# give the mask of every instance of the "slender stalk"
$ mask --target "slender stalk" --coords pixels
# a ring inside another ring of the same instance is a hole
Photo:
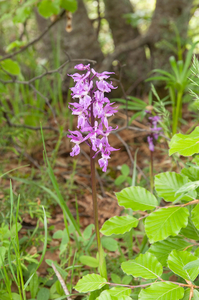
[[[176,134],[179,120],[181,114],[182,102],[182,97],[183,93],[182,91],[178,91],[177,96],[177,100],[175,114],[173,122],[173,135]]]
[[[96,185],[95,167],[95,159],[93,157],[95,153],[91,147],[90,152],[90,156],[91,174],[91,179],[92,193],[93,207],[94,219],[95,229],[97,240],[98,251],[100,252],[100,245],[101,245],[99,229],[98,216],[98,206],[97,202]]]
[[[153,193],[154,186],[153,175],[153,151],[150,151],[150,181],[151,193]]]
[[[92,192],[93,208],[94,218],[95,230],[96,234],[97,242],[99,257],[99,271],[101,276],[107,279],[107,275],[106,262],[104,256],[103,248],[102,247],[101,242],[99,229],[98,214],[98,205],[97,200],[96,185],[95,166],[95,158],[93,158],[95,154],[91,146],[90,148],[90,155],[91,175],[91,182]],[[91,126],[94,127],[94,121],[95,121],[93,113],[93,104],[91,104]]]

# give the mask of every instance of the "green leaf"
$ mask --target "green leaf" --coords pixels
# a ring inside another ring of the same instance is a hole
[[[174,172],[164,172],[166,173],[161,173],[155,176],[155,188],[159,197],[162,197],[165,201],[169,202],[173,202],[177,200],[178,199],[180,195],[179,193],[179,189],[183,187],[185,184],[189,182],[188,178],[182,175],[178,174]],[[189,200],[194,199],[196,196],[196,191],[195,193],[191,192],[191,195],[183,195],[183,191],[181,192],[182,198],[180,199]]]
[[[123,164],[121,169],[121,173],[125,176],[128,176],[130,172],[130,170],[128,166],[129,165]]]
[[[1,267],[4,263],[5,257],[5,253],[6,255],[7,249],[3,246],[1,246],[0,249],[0,269]]]
[[[2,84],[0,81],[0,93],[6,93],[7,91],[7,86]]]
[[[146,219],[145,224],[145,228],[147,236],[148,236],[151,243],[162,240],[166,239],[167,237],[171,235],[173,236],[177,235],[180,231],[180,229],[186,227],[188,222],[189,211],[185,207],[173,206],[175,207],[170,207],[162,208],[156,211],[151,213]]]
[[[114,182],[115,185],[118,186],[124,182],[126,181],[127,177],[123,175],[121,175],[117,177]]]
[[[66,10],[67,10],[73,13],[76,11],[78,6],[77,5],[77,0],[61,0],[60,6]]]
[[[85,293],[88,292],[96,290],[101,288],[105,285],[106,285],[107,280],[99,275],[95,274],[88,274],[78,281],[78,282],[74,288],[79,292]]]
[[[121,284],[121,280],[120,276],[114,273],[111,273],[111,281],[114,283]]]
[[[102,247],[110,251],[115,252],[118,248],[118,243],[115,239],[108,237],[102,237],[101,241],[102,245]]]
[[[57,15],[59,13],[60,9],[60,0],[53,0],[55,1],[49,0],[42,0],[39,4],[38,8],[38,12],[45,18],[47,18],[53,15],[53,14]]]
[[[108,291],[110,295],[114,297],[129,296],[131,294],[131,290],[130,288],[122,287],[114,287],[109,290]]]
[[[53,239],[61,239],[62,238],[64,233],[63,230],[60,230],[56,231],[53,235]]]
[[[102,233],[107,236],[114,234],[122,234],[129,231],[134,227],[137,227],[139,220],[131,216],[127,215],[129,216],[120,216],[122,217],[115,216],[106,221],[105,222],[102,227],[100,231]]]
[[[85,240],[91,239],[90,238],[92,234],[92,231],[94,227],[94,225],[93,224],[89,224],[85,229],[83,233],[83,236]]]
[[[197,276],[199,272],[199,268],[197,267],[193,268],[189,270],[185,270],[183,269],[185,265],[189,262],[194,261],[199,259],[190,253],[191,252],[185,251],[181,251],[173,250],[170,254],[168,258],[168,266],[173,272],[186,280],[193,281]]]
[[[31,280],[29,286],[32,299],[33,298],[34,298],[36,297],[39,286],[39,281],[37,273],[34,273],[34,274]]]
[[[184,298],[183,296],[182,300],[189,300],[190,298],[189,299],[191,290],[190,287],[188,290],[187,288],[184,294]],[[199,300],[199,293],[195,288],[193,291],[193,298],[192,296],[191,300]]]
[[[192,261],[187,263],[183,268],[184,270],[188,270],[194,268],[199,267],[199,259]]]
[[[132,276],[128,275],[125,275],[122,279],[122,284],[126,285],[130,284],[130,283],[132,280]]]
[[[14,24],[19,23],[24,23],[28,17],[29,17],[32,10],[33,9],[29,6],[21,6],[23,7],[19,7],[16,11],[16,13],[12,20],[13,20],[13,22]]]
[[[12,293],[12,300],[21,300],[21,299],[20,295],[16,293]]]
[[[100,296],[95,299],[97,300],[113,300],[113,299],[109,293],[108,290],[104,290],[100,295]]]
[[[93,268],[97,268],[99,266],[99,262],[96,258],[89,256],[80,256],[79,259],[81,263],[88,266]]]
[[[0,64],[4,70],[13,75],[19,75],[20,73],[20,68],[17,62],[10,59],[5,59],[7,60],[2,61]]]
[[[118,200],[119,205],[124,207],[133,209],[135,211],[140,210],[144,211],[145,210],[149,210],[155,208],[158,204],[156,197],[144,188],[137,186],[134,186],[123,189],[121,192],[116,193],[116,196]]]
[[[199,186],[199,181],[192,181],[190,182],[185,183],[182,187],[181,185],[180,189],[176,192],[176,195],[178,195],[182,193],[189,192],[190,196],[191,196],[191,193],[190,192],[192,192],[192,197],[190,198],[195,199],[197,196],[197,192],[195,191]],[[184,197],[184,196],[181,198],[187,200]]]
[[[6,52],[9,52],[15,48],[21,48],[27,43],[24,41],[19,41],[17,40],[9,44],[6,48]]]
[[[164,266],[167,266],[167,259],[169,255],[173,249],[180,250],[184,250],[187,246],[192,245],[183,239],[184,238],[179,237],[175,237],[173,238],[169,238],[163,241],[159,241],[151,245],[149,250],[147,251],[149,252],[156,256],[156,257],[160,263]]]
[[[198,203],[192,211],[191,214],[191,218],[193,223],[198,230],[199,230],[199,205]]]
[[[186,228],[182,228],[180,232],[180,234],[181,234],[190,239],[197,240],[199,240],[199,232],[194,225],[190,217],[188,219],[188,224]]]
[[[163,270],[162,266],[155,256],[148,252],[144,254],[140,254],[136,259],[127,261],[122,263],[121,267],[124,272],[129,275],[133,275],[135,277],[141,277],[147,279],[152,279],[160,277],[162,274]]]
[[[50,296],[50,292],[49,289],[45,288],[41,288],[43,289],[40,289],[37,295],[37,300],[49,300]]]
[[[194,167],[190,167],[188,168],[184,168],[181,170],[181,174],[186,176],[192,181],[197,181],[199,177],[199,169]]]
[[[171,140],[169,144],[170,149],[169,151],[169,155],[171,155],[176,152],[177,152],[181,155],[186,156],[191,156],[196,153],[199,153],[199,127],[196,127],[192,133],[187,135],[179,134],[174,135]]]
[[[149,288],[143,289],[141,291],[138,298],[140,300],[178,300],[182,298],[184,294],[184,289],[173,283],[169,282],[155,282],[157,283],[153,283]]]

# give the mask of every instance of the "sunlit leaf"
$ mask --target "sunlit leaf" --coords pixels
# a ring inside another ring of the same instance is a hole
[[[156,211],[151,213],[146,219],[145,226],[146,233],[151,243],[162,240],[166,239],[169,235],[175,236],[179,233],[180,229],[186,227],[188,222],[189,211],[185,207],[173,206],[175,207],[170,207],[162,208]]]
[[[186,237],[190,239],[197,240],[199,240],[199,232],[194,225],[192,221],[190,216],[189,215],[188,222],[188,223],[186,227],[181,229],[180,234],[185,236]]]
[[[199,259],[190,253],[191,252],[185,251],[181,251],[173,250],[170,254],[168,258],[168,266],[173,272],[186,280],[193,281],[197,276],[199,272],[199,267],[197,266],[188,270],[184,270],[184,266],[188,264],[190,262],[198,260]]]
[[[153,283],[149,288],[143,289],[141,291],[138,298],[140,300],[178,300],[182,298],[184,294],[184,289],[173,283],[169,282],[155,282],[157,283]]]
[[[199,230],[199,205],[198,203],[192,211],[191,214],[191,218],[193,223],[198,230]]]
[[[90,267],[95,268],[99,266],[99,262],[96,258],[89,256],[87,256],[83,255],[79,257],[79,259],[81,263]]]
[[[1,65],[3,69],[9,73],[13,75],[19,75],[20,73],[20,68],[17,62],[10,59],[7,59],[1,62],[0,63],[0,67]]]
[[[74,288],[79,292],[85,293],[88,292],[96,290],[101,288],[106,284],[107,280],[99,275],[95,274],[89,274],[85,276],[84,275],[82,279],[80,279]]]
[[[188,178],[182,175],[178,174],[174,172],[164,172],[166,173],[161,173],[155,176],[155,188],[159,197],[161,197],[166,201],[173,202],[177,199],[178,199],[180,195],[179,190],[180,188],[184,187],[185,184],[189,182]],[[196,197],[197,193],[192,191],[189,195],[183,195],[181,199],[188,200],[194,199]],[[181,191],[181,196],[184,192],[186,191]]]
[[[162,274],[163,270],[162,266],[155,256],[148,252],[144,254],[140,254],[136,259],[127,261],[122,263],[121,267],[124,272],[129,275],[133,275],[135,277],[141,277],[147,279],[152,279],[160,277]]]
[[[118,217],[120,216],[115,216],[106,221],[105,222],[102,227],[100,231],[105,235],[108,236],[114,234],[122,234],[131,230],[131,228],[136,227],[137,227],[138,223],[138,219],[128,215],[129,216],[124,216]]]
[[[118,202],[120,206],[124,206],[126,208],[130,208],[136,211],[137,210],[149,210],[155,208],[158,204],[156,197],[144,188],[137,186],[134,186],[123,189],[121,192],[116,193],[116,196],[118,200]]]
[[[187,288],[184,294],[184,298],[183,296],[182,300],[189,300],[190,299],[190,295],[191,289],[189,288],[188,290]],[[192,296],[191,300],[199,300],[199,293],[195,288],[193,291],[193,298]]]
[[[38,12],[45,18],[47,18],[53,15],[53,14],[57,15],[59,13],[60,9],[60,0],[53,0],[55,1],[49,0],[42,0],[39,4],[38,8]]]
[[[159,241],[151,245],[148,251],[149,252],[156,256],[156,257],[160,263],[164,266],[168,265],[167,264],[167,259],[169,255],[173,249],[180,250],[184,250],[187,246],[192,245],[183,239],[184,238],[178,237],[173,237],[162,241]]]
[[[73,13],[77,10],[77,0],[61,0],[60,5],[60,6],[66,10],[67,10]]]
[[[169,151],[169,155],[171,155],[176,152],[177,152],[181,155],[186,156],[191,156],[196,153],[199,153],[199,127],[196,127],[192,133],[187,135],[179,134],[174,135],[171,140],[169,144],[170,149]]]

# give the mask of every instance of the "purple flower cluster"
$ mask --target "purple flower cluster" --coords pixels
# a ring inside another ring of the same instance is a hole
[[[114,130],[110,125],[109,127],[107,118],[113,115],[117,110],[111,106],[115,103],[110,103],[109,99],[103,94],[111,92],[111,89],[115,89],[111,82],[109,83],[105,80],[110,77],[109,74],[113,74],[113,72],[108,72],[98,73],[93,69],[90,68],[90,64],[87,65],[79,64],[74,67],[80,71],[85,71],[82,75],[77,73],[70,75],[76,83],[75,86],[71,88],[72,92],[72,98],[74,99],[78,98],[79,102],[68,103],[70,104],[69,108],[72,110],[72,114],[78,116],[78,122],[77,126],[78,130],[70,132],[68,136],[75,145],[72,149],[71,156],[78,155],[80,152],[80,144],[85,141],[92,149],[95,153],[93,157],[94,159],[98,153],[101,153],[101,157],[98,161],[100,166],[104,172],[106,172],[111,151],[119,150],[110,146],[108,139],[108,135]]]
[[[158,116],[152,116],[148,117],[148,122],[149,120],[151,133],[147,138],[147,140],[149,145],[149,149],[150,151],[154,151],[154,141],[157,140],[161,130],[163,129],[161,127],[157,127],[157,125],[161,118]],[[147,114],[151,114],[151,112],[150,111],[146,111]]]

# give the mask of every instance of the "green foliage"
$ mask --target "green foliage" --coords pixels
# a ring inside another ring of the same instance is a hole
[[[107,280],[99,275],[95,274],[89,274],[83,277],[83,278],[79,280],[75,287],[76,290],[83,293],[88,292],[90,292],[101,288],[105,285],[106,285]]]
[[[10,59],[7,59],[1,62],[0,63],[1,67],[7,72],[13,75],[19,75],[20,73],[20,68],[18,63],[17,62]]]
[[[129,167],[125,164],[123,164],[121,168],[121,171],[122,175],[118,176],[116,179],[114,183],[116,183],[114,184],[118,186],[120,185],[126,181],[127,181],[129,185],[132,185],[132,180],[130,176],[129,175],[130,171]]]
[[[165,201],[169,202],[173,202],[177,200],[179,201],[181,199],[189,201],[189,200],[194,199],[195,199],[197,193],[195,191],[196,187],[194,185],[193,192],[188,190],[180,190],[183,186],[184,188],[186,184],[190,182],[190,180],[185,176],[178,174],[174,172],[168,172],[164,173],[161,173],[155,176],[155,188],[158,195],[160,197],[164,198]],[[184,195],[184,192],[188,191],[188,195]]]
[[[199,272],[199,267],[197,266],[188,270],[184,270],[184,266],[187,265],[188,262],[196,261],[198,258],[193,255],[187,251],[181,251],[173,250],[170,254],[168,258],[168,265],[171,270],[176,274],[185,279],[185,280],[194,281],[197,276]]]
[[[131,216],[120,216],[122,217],[115,216],[106,221],[103,225],[100,231],[105,235],[108,236],[114,234],[123,234],[126,232],[130,231],[133,227],[137,227],[138,221],[137,219]]]
[[[134,210],[143,210],[152,209],[156,207],[157,205],[157,200],[155,197],[155,196],[145,189],[141,187],[130,187],[124,189],[120,192],[117,192],[116,195],[118,202],[120,206],[124,206],[126,208],[130,208]]]
[[[189,213],[187,209],[187,208],[175,206],[171,207],[161,208],[156,211],[151,213],[146,219],[145,226],[146,233],[151,243],[153,243],[157,241],[163,240],[170,236],[170,235],[175,236],[179,233],[181,228],[185,228],[187,226]]]
[[[153,80],[162,81],[166,83],[166,87],[169,91],[169,93],[172,105],[172,118],[173,122],[172,127],[172,131],[173,135],[176,134],[179,121],[182,115],[182,104],[183,98],[185,94],[190,87],[190,83],[189,78],[191,74],[191,70],[190,66],[194,49],[197,44],[197,42],[192,45],[187,54],[185,61],[182,60],[176,61],[175,57],[171,56],[169,60],[171,66],[172,74],[164,70],[158,69],[153,70],[153,72],[161,74],[150,78],[146,80],[148,81]]]
[[[163,266],[167,266],[167,260],[169,255],[171,251],[171,249],[182,250],[191,245],[192,244],[186,241],[181,237],[179,237],[175,236],[177,237],[172,237],[165,239],[167,240],[160,241],[153,243],[148,251],[154,255],[155,255],[158,260]]]
[[[172,138],[169,144],[170,150],[169,149],[169,154],[171,155],[177,152],[181,155],[186,156],[190,156],[196,153],[199,153],[199,127],[196,127],[193,132],[187,135],[181,134],[177,134],[174,136]]]
[[[139,295],[139,300],[157,300],[159,299],[164,300],[168,300],[173,299],[178,300],[182,298],[184,294],[184,289],[181,287],[170,282],[156,282],[158,283],[153,283],[150,287],[142,290],[141,291]]]
[[[135,277],[141,277],[145,279],[150,279],[159,278],[162,274],[163,270],[162,266],[155,256],[148,252],[144,254],[140,254],[136,259],[128,261],[122,263],[121,267],[124,272],[129,275],[133,275]]]

